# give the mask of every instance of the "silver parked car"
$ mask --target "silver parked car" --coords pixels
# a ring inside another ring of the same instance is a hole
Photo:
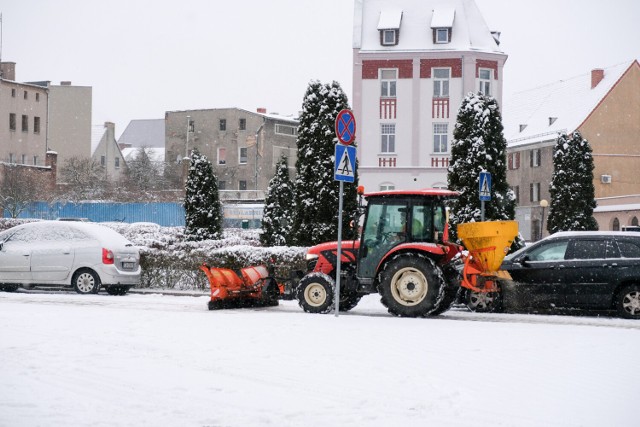
[[[14,291],[20,286],[27,288],[35,285],[42,286],[71,286],[80,294],[97,293],[101,286],[111,295],[123,295],[140,281],[139,249],[114,230],[95,224],[82,222],[40,221],[17,226],[0,233],[0,288],[9,291]]]

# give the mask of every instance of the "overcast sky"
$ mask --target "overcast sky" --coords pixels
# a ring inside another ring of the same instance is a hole
[[[239,107],[254,111],[258,106],[284,115],[295,114],[301,109],[302,99],[309,80],[338,81],[351,99],[352,92],[352,42],[353,0],[183,0],[178,2],[130,0],[89,1],[84,0],[0,0],[3,23],[2,60],[16,62],[16,80],[20,82],[50,80],[55,84],[68,79],[75,85],[93,86],[93,124],[115,121],[117,137],[121,134],[130,120],[163,118],[165,111],[207,108]],[[593,68],[604,67],[640,58],[640,0],[475,0],[490,29],[502,32],[501,46],[508,57],[504,72],[505,101],[511,93],[588,72]]]

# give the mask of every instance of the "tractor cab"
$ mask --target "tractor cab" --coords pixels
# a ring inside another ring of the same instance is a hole
[[[358,278],[366,282],[374,278],[382,261],[397,250],[409,249],[416,244],[434,246],[447,239],[445,199],[456,197],[457,193],[447,190],[430,189],[410,191],[388,191],[366,194],[367,206],[358,254],[357,271]]]

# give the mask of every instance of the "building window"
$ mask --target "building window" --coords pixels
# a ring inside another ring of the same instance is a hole
[[[22,132],[28,132],[28,116],[26,115],[22,115]]]
[[[450,29],[446,28],[436,28],[438,29],[434,29],[435,33],[435,43],[439,44],[448,43],[449,43],[450,39],[449,34],[450,36]]]
[[[520,201],[519,188],[519,186],[515,186],[511,188],[514,194],[515,200],[516,205],[519,205]]]
[[[540,183],[531,183],[530,186],[530,201],[533,202],[539,202],[540,200]]]
[[[219,130],[222,131],[226,131],[226,119],[220,119],[219,122]]]
[[[239,121],[239,130],[246,130],[246,119],[244,118],[240,118]]]
[[[15,163],[15,158],[13,153],[9,153],[9,163]]]
[[[433,68],[434,93],[434,97],[438,98],[445,97],[449,97],[449,90],[450,68]]]
[[[393,29],[384,29],[386,30],[382,30],[382,43],[384,46],[388,46],[397,45],[397,30]]]
[[[395,153],[395,124],[381,124],[381,153]]]
[[[11,95],[14,99],[16,96],[16,90],[17,89],[13,88],[11,90]]]
[[[533,167],[539,167],[541,164],[541,149],[533,149],[535,150],[530,150],[530,166]]]
[[[479,92],[485,94],[483,95],[491,96],[491,85],[492,73],[493,73],[491,69],[485,69],[481,68],[479,71]]]
[[[28,92],[26,91],[24,91],[23,98],[25,100],[29,99],[28,98]]]
[[[218,148],[217,157],[218,155],[218,165],[225,165],[226,163],[226,148]]]
[[[39,102],[40,100],[40,95],[41,94],[37,93],[35,95],[36,102]]]
[[[433,123],[434,143],[434,153],[444,153],[448,152],[448,123]]]
[[[218,184],[218,189],[221,190],[226,190],[226,181],[219,181]]]
[[[24,164],[22,165],[26,164],[26,156],[27,155],[23,154],[21,156],[21,164]]]
[[[106,164],[106,158],[105,156],[101,156],[101,165],[103,168]]]
[[[239,190],[243,191],[246,190],[247,190],[247,181],[245,180],[240,180],[239,183]]]
[[[121,158],[117,157],[115,159],[114,165],[115,163],[115,168],[118,169],[120,168],[120,159]]]
[[[34,117],[34,133],[40,134],[40,117]]]
[[[613,220],[612,227],[612,231],[620,231],[620,222],[618,218],[614,218]]]
[[[33,156],[33,165],[38,165],[38,156]]]
[[[381,191],[386,191],[395,190],[395,185],[390,183],[382,183],[384,184],[380,184],[379,189]]]
[[[508,156],[508,169],[510,170],[514,170],[519,169],[520,165],[520,152],[516,152],[514,153],[509,153]]]
[[[244,147],[246,148],[239,148],[239,163],[241,164],[245,164],[247,163],[248,153],[248,148]]]
[[[381,97],[396,97],[397,74],[397,70],[381,70],[380,76],[381,80]]]
[[[280,124],[276,124],[275,127],[275,133],[278,134],[290,136],[297,136],[297,127],[293,126],[284,125]]]
[[[16,114],[14,113],[10,113],[10,120],[9,127],[11,131],[15,131],[16,129]]]
[[[637,226],[639,225],[638,218],[634,216],[631,221],[631,226]]]

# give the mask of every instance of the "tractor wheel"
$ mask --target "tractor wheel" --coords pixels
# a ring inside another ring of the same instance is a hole
[[[617,297],[616,306],[618,313],[621,317],[633,319],[640,319],[640,285],[626,285],[620,292]]]
[[[339,304],[339,312],[346,312],[352,309],[357,306],[362,297],[362,296],[357,294],[351,293],[342,293],[341,291],[341,296]]]
[[[500,293],[498,292],[477,292],[467,289],[466,288],[464,296],[464,303],[472,312],[482,312],[486,313],[491,312],[500,312],[502,307]]]
[[[386,306],[391,314],[404,317],[411,317],[428,316],[437,310],[443,298],[444,279],[440,268],[428,257],[418,254],[399,254],[386,263],[381,274],[379,289],[382,304]]]
[[[305,312],[312,313],[329,313],[334,307],[334,297],[335,281],[329,276],[322,273],[310,273],[301,279],[296,290],[296,296],[300,306]]]

